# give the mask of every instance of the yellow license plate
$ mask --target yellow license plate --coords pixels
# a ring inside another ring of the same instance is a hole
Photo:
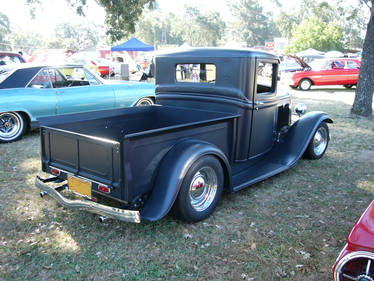
[[[80,179],[72,176],[68,176],[68,183],[69,189],[79,194],[84,196],[88,196],[90,198],[92,197],[91,186],[91,182]]]

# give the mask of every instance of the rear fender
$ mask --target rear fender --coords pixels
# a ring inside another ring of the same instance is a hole
[[[321,122],[333,123],[332,119],[326,113],[317,111],[315,112],[311,112],[306,114],[298,120],[292,125],[287,133],[283,139],[277,144],[277,148],[273,150],[274,152],[271,159],[277,160],[281,163],[290,167],[294,165],[303,155],[307,148],[309,143],[318,127]]]
[[[177,144],[169,151],[161,162],[154,186],[150,197],[146,202],[141,212],[141,218],[151,221],[155,221],[164,217],[170,210],[178,194],[183,181],[184,177],[191,166],[196,160],[205,155],[214,155],[220,160],[222,167],[225,172],[225,186],[231,187],[231,171],[229,163],[226,157],[222,151],[212,144],[196,140],[187,140]]]

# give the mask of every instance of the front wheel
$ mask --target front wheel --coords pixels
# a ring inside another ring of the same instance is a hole
[[[24,117],[19,113],[15,112],[2,112],[4,113],[0,113],[0,143],[3,143],[15,141],[19,139],[23,136],[26,131],[27,127],[27,124]]]
[[[136,106],[146,106],[153,105],[154,103],[153,99],[152,98],[144,97],[146,98],[142,98],[138,101],[137,102],[135,105]]]
[[[302,79],[299,84],[299,88],[304,91],[306,91],[310,89],[312,85],[312,84],[311,80],[307,79]]]
[[[326,122],[321,122],[315,132],[307,148],[304,155],[306,158],[313,159],[320,159],[324,154],[328,146],[329,140],[329,130],[327,125]]]
[[[189,222],[196,222],[207,218],[213,213],[220,199],[223,189],[224,178],[221,164],[214,156],[204,156],[191,165],[183,181],[179,193],[173,207],[174,214],[180,219]]]

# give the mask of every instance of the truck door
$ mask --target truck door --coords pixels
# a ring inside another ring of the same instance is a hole
[[[251,133],[250,154],[251,158],[265,153],[273,147],[276,124],[276,108],[277,104],[276,95],[276,87],[277,81],[278,63],[274,61],[262,60],[256,60],[256,67],[254,91],[254,102]]]

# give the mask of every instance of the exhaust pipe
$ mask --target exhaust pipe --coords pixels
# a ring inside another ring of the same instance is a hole
[[[108,218],[109,217],[102,215],[104,216],[100,216],[99,218],[99,222],[101,223],[104,223]]]

